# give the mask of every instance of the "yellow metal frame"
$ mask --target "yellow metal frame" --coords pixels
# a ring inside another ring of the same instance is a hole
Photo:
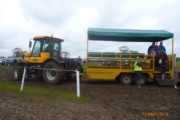
[[[127,56],[127,54],[113,53],[114,57],[104,57],[104,54],[106,53],[94,52],[88,52],[88,37],[87,39],[87,46],[86,65],[86,72],[85,76],[90,79],[98,79],[109,80],[113,80],[119,75],[122,73],[129,73],[134,74],[133,61],[134,63],[135,56],[141,56],[141,60],[143,63],[143,69],[142,73],[149,75],[150,78],[154,79],[154,75],[161,74],[160,71],[161,70],[156,70],[154,66],[155,66],[155,56],[154,56],[151,58],[146,58],[149,56],[145,54],[130,54]],[[172,55],[169,55],[169,62],[168,64],[169,70],[165,73],[171,76],[171,80],[174,80],[174,48],[173,43],[174,45],[174,40],[172,37]],[[94,54],[94,55],[98,54],[98,57],[94,57],[90,56],[90,54]],[[128,65],[123,65],[123,62],[121,61],[128,61],[126,64]],[[109,65],[105,65],[102,63],[106,63],[108,62],[111,64]],[[124,54],[126,57],[123,57]]]

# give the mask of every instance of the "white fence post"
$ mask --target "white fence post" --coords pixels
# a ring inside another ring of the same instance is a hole
[[[79,76],[79,72],[76,68],[76,78],[77,90],[77,97],[80,97],[80,83]]]
[[[24,70],[22,80],[20,91],[22,91],[23,90],[24,82],[26,71],[26,67],[24,67]]]
[[[76,77],[77,91],[77,97],[80,97],[80,82],[79,75],[79,71],[76,69],[75,73],[76,71]],[[24,86],[24,82],[26,73],[26,67],[24,67],[24,70],[22,79],[20,91],[22,91]]]

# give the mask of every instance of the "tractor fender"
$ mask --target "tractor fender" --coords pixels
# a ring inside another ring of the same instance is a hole
[[[48,59],[43,63],[45,63],[49,61],[56,61],[58,63],[66,63],[62,60],[59,60],[59,59],[55,57],[52,57]]]
[[[13,61],[13,63],[17,62],[18,63],[22,63],[26,64],[27,62],[22,58],[15,58]]]

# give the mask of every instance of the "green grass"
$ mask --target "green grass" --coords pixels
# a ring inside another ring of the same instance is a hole
[[[82,65],[84,73],[86,70],[86,63],[84,63]]]
[[[176,67],[178,71],[180,68],[180,61],[178,62],[176,62]]]
[[[67,92],[58,90],[51,89],[47,89],[39,87],[28,86],[24,86],[24,88],[22,92],[20,92],[20,85],[19,85],[9,82],[2,80],[2,76],[3,72],[1,70],[0,73],[0,91],[8,92],[12,92],[15,93],[31,95],[36,96],[40,96],[44,97],[53,98],[62,99],[72,101],[80,101],[78,100],[83,101],[90,100],[90,98],[86,96],[82,95],[79,97],[81,98],[77,98],[77,95],[74,93]]]

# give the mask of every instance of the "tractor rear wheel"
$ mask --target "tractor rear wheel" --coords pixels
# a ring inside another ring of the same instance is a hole
[[[43,78],[46,83],[51,84],[57,84],[61,82],[62,81],[63,81],[65,75],[64,68],[63,64],[58,64],[58,63],[54,61],[52,61],[45,63],[45,64],[43,68]]]
[[[14,77],[15,78],[13,79],[18,81],[22,79],[24,69],[25,65],[23,64],[22,64],[15,62],[13,66]]]

